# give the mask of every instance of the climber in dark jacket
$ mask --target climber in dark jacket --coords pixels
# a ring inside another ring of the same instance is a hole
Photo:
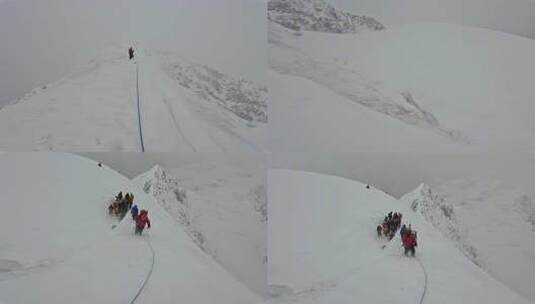
[[[400,235],[402,238],[406,230],[406,226],[404,223],[400,230]]]
[[[134,51],[133,47],[130,47],[128,51],[129,55],[129,59],[132,60],[134,57]]]
[[[139,213],[139,211],[137,205],[134,205],[131,209],[132,220],[133,219],[135,221]]]

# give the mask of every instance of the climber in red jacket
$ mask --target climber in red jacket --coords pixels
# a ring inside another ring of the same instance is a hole
[[[404,248],[404,252],[406,256],[410,252],[413,257],[415,254],[415,247],[417,247],[416,233],[413,231],[409,229],[407,229],[403,234],[402,239],[402,243]]]
[[[141,235],[146,225],[149,230],[151,228],[151,224],[149,219],[148,216],[148,211],[146,210],[141,210],[141,211],[137,217],[136,219],[136,223],[135,234]]]

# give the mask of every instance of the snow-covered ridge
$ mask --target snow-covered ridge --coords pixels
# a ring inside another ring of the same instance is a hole
[[[256,122],[267,123],[267,88],[257,85],[250,81],[242,79],[236,79],[212,68],[204,65],[186,62],[174,62],[167,69],[169,76],[177,81],[182,86],[193,91],[205,100],[215,103],[224,108],[231,111],[242,119],[252,122]]]
[[[161,166],[157,165],[150,170],[135,179],[138,180],[143,181],[143,191],[154,198],[173,218],[181,224],[186,232],[191,238],[202,250],[206,252],[206,248],[204,246],[204,238],[202,234],[191,227],[190,207],[188,202],[186,190],[180,186],[177,179],[167,173]]]
[[[461,237],[457,221],[454,207],[448,204],[446,200],[434,191],[427,185],[423,183],[421,185],[411,192],[404,195],[400,200],[408,203],[409,207],[414,211],[420,213],[423,217],[457,245],[462,252],[473,262],[477,265],[481,267],[481,262],[478,257],[477,250],[467,242],[467,240]]]
[[[265,89],[258,88],[246,81],[238,81],[208,68],[192,68],[186,80],[180,76],[190,88],[180,85],[167,72],[170,63],[185,61],[172,54],[161,54],[139,49],[135,61],[129,61],[124,54],[124,49],[113,48],[55,82],[44,84],[19,99],[0,109],[0,149],[19,151],[42,150],[67,151],[141,151],[139,129],[143,130],[145,151],[204,151],[209,152],[222,151],[261,150],[264,145],[267,116],[267,93]],[[138,115],[142,123],[139,127]],[[136,105],[139,98],[139,111]]]
[[[267,212],[265,189],[261,173],[250,168],[205,160],[199,163],[186,164],[178,168],[163,168],[157,165],[132,181],[164,208],[200,249],[209,255],[257,294],[264,295],[266,286],[265,279],[265,231]]]
[[[292,30],[302,30],[333,33],[357,33],[363,30],[382,30],[386,27],[371,17],[354,15],[354,14],[343,12],[335,8],[323,0],[270,0],[268,3],[268,20],[272,21]]]
[[[534,233],[535,231],[535,203],[532,198],[526,195],[521,196],[515,200],[515,204],[518,208],[522,216],[523,220],[527,223],[531,225],[531,229]]]

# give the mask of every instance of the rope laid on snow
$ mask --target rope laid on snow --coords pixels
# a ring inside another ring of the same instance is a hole
[[[136,63],[136,86],[137,104],[138,120],[139,132],[141,148],[141,152],[145,152],[143,137],[141,119],[140,103],[139,84],[139,66],[137,62]]]
[[[153,270],[155,262],[155,253],[153,248],[149,240],[147,239],[145,239],[145,241],[149,247],[151,251],[152,255],[152,260],[150,268],[141,286],[138,291],[134,297],[130,302],[130,304],[136,303],[135,302],[141,294],[146,285],[149,280]]]
[[[424,274],[425,278],[424,284],[424,288],[420,298],[419,304],[423,304],[424,299],[426,294],[427,288],[428,276],[424,266],[420,260],[421,259],[417,259],[418,262]]]

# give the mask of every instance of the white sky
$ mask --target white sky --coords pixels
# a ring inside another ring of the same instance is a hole
[[[147,171],[156,165],[169,169],[176,169],[189,164],[193,164],[205,162],[226,164],[225,165],[234,164],[238,166],[266,168],[267,164],[264,156],[260,154],[240,153],[231,154],[221,153],[184,153],[162,152],[140,153],[134,152],[130,153],[120,152],[89,152],[85,153],[77,153],[80,155],[103,163],[129,178],[133,178]]]
[[[370,184],[380,188],[397,197],[415,189],[422,181],[433,187],[449,180],[461,178],[471,178],[498,179],[510,184],[514,183],[529,194],[535,195],[534,183],[535,179],[535,153],[476,153],[472,154],[434,153],[397,153],[381,152],[359,153],[326,153],[316,154],[309,151],[305,153],[275,153],[270,155],[268,161],[263,155],[253,154],[197,153],[133,153],[111,152],[80,153],[81,155],[104,163],[130,178],[145,172],[157,164],[167,168],[179,168],[190,163],[211,162],[251,166],[278,168],[309,171],[340,176]]]
[[[40,85],[57,80],[77,66],[85,64],[110,45],[128,45],[133,39],[139,46],[176,52],[195,61],[211,66],[233,75],[265,84],[266,56],[266,5],[264,0],[108,0],[10,0],[0,2],[0,106]]]
[[[397,197],[415,189],[420,183],[424,182],[429,185],[433,186],[452,179],[467,178],[488,178],[501,180],[507,183],[514,183],[529,194],[535,195],[534,183],[535,179],[535,155],[531,153],[477,153],[473,154],[405,153],[372,152],[368,153],[346,153],[316,154],[308,152],[296,154],[287,153],[271,155],[269,167],[309,171],[340,176],[370,184],[380,188]]]

